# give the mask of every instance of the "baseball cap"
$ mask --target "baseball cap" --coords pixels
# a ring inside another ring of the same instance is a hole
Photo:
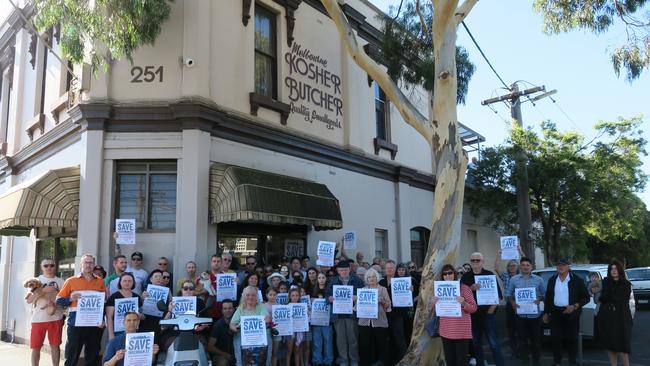
[[[568,259],[564,258],[562,258],[558,260],[556,264],[558,265],[562,264],[563,265],[571,265],[571,263]]]
[[[140,257],[140,259],[143,259],[143,254],[141,252],[137,251],[136,251],[132,253],[131,256],[132,259],[137,256],[138,257]]]
[[[350,262],[346,259],[340,260],[336,267],[339,268],[350,268]]]

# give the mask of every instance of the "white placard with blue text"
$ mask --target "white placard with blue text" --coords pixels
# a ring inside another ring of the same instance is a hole
[[[330,323],[330,305],[327,300],[328,299],[321,298],[317,299],[314,299],[311,306],[311,324],[318,326],[328,326]]]
[[[343,239],[344,249],[347,250],[355,250],[357,247],[357,235],[355,231],[348,231],[344,233]]]
[[[220,302],[227,299],[232,300],[236,300],[237,290],[236,273],[223,273],[221,274],[217,274],[216,278],[217,284],[216,289],[217,293],[216,300]]]
[[[518,245],[519,245],[517,236],[504,236],[500,237],[501,259],[504,260],[519,260],[519,254]]]
[[[528,287],[526,288],[515,288],[515,301],[518,306],[515,312],[519,315],[539,315],[539,308],[535,301],[537,300],[536,291],[536,287]]]
[[[77,302],[77,306],[75,322],[75,327],[97,327],[103,322],[104,314],[104,304],[105,294],[104,292],[90,291],[78,291],[82,295]]]
[[[292,307],[289,305],[272,305],[272,320],[274,324],[279,336],[288,336],[293,334],[292,313]]]
[[[266,324],[263,316],[242,316],[240,321],[241,341],[241,347],[252,347],[267,346]]]
[[[126,313],[131,312],[138,312],[138,297],[132,297],[130,298],[125,298],[115,299],[114,310],[114,320],[113,318],[114,326],[114,332],[119,332],[124,331],[124,318]]]
[[[335,285],[333,287],[333,314],[353,314],[353,286]]]
[[[197,311],[197,300],[196,296],[176,296],[172,298],[173,310],[172,312],[174,316],[186,314],[192,314],[196,315]]]
[[[276,299],[276,303],[281,304],[279,305],[284,305],[288,304],[288,293],[278,293]]]
[[[158,301],[168,302],[167,301],[169,294],[169,288],[163,286],[159,286],[150,284],[147,287],[146,291],[149,296],[144,299],[143,306],[143,313],[146,315],[161,317],[163,316],[163,312],[158,309],[157,305]]]
[[[334,258],[336,243],[332,242],[324,241],[319,241],[317,249],[317,265],[322,266],[328,266],[330,267],[334,265]]]
[[[460,294],[460,281],[434,281],[434,292],[438,300],[435,306],[436,315],[440,317],[462,317],[461,306],[457,299]]]
[[[146,333],[127,333],[125,344],[126,352],[124,356],[124,366],[138,366],[151,365],[153,360],[154,332],[148,332]]]
[[[412,284],[411,277],[402,277],[398,278],[392,278],[391,283],[392,307],[409,307],[413,306],[413,294],[411,290]]]
[[[116,239],[116,244],[123,245],[136,245],[136,224],[135,219],[116,219],[115,227]]]
[[[476,292],[477,305],[499,305],[498,287],[495,275],[474,275],[475,283],[481,286]]]
[[[309,332],[309,319],[308,308],[307,304],[301,303],[293,303],[289,305],[292,307],[292,323],[294,332]]]
[[[361,288],[357,290],[357,304],[356,308],[357,312],[357,318],[378,319],[378,289],[369,289]]]

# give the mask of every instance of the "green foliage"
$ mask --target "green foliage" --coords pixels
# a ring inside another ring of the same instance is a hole
[[[381,17],[383,35],[381,47],[382,54],[386,62],[388,75],[395,81],[402,80],[408,85],[422,85],[426,91],[433,91],[435,74],[434,66],[433,41],[430,27],[422,27],[414,2],[405,2],[399,12],[391,9],[391,16]],[[457,75],[458,84],[457,103],[464,104],[468,90],[469,82],[475,70],[474,66],[469,59],[469,55],[463,47],[457,46],[456,51]],[[431,24],[433,16],[433,9],[430,3],[425,2],[421,10],[427,24]]]
[[[635,193],[644,189],[647,177],[641,168],[647,142],[641,135],[642,117],[634,117],[629,119],[620,118],[616,121],[601,121],[596,124],[597,136],[593,141],[585,142],[584,137],[575,132],[561,132],[550,122],[541,123],[542,132],[540,136],[531,130],[514,129],[506,145],[483,150],[482,159],[476,169],[468,171],[468,180],[474,182],[475,188],[468,191],[467,199],[474,214],[480,213],[489,224],[505,233],[515,232],[517,227],[516,178],[513,174],[516,154],[522,148],[528,157],[528,173],[532,214],[538,237],[538,244],[543,247],[549,260],[563,256],[589,259],[593,242],[614,247],[627,245],[648,246],[648,210]]]
[[[61,31],[61,47],[63,56],[74,63],[81,63],[87,56],[95,72],[100,66],[107,67],[110,61],[124,57],[132,61],[133,52],[142,45],[153,44],[156,38],[161,33],[161,24],[170,16],[170,3],[166,0],[36,0],[36,10],[35,25],[41,30],[53,27],[59,26]]]
[[[644,7],[650,2],[646,0],[536,0],[533,8],[544,16],[544,32],[551,34],[555,34],[569,31],[576,28],[591,31],[597,34],[607,31],[616,21],[620,21],[626,28],[628,42],[612,50],[611,59],[617,77],[624,71],[628,82],[638,78],[644,69],[650,67],[650,12],[645,11]]]

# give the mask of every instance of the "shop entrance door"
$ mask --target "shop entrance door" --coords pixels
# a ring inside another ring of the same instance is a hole
[[[279,265],[282,256],[301,256],[307,253],[306,243],[307,235],[307,226],[295,225],[275,225],[240,223],[220,223],[217,227],[217,253],[230,252],[233,256],[233,266],[243,267],[246,256],[251,255],[256,256],[258,265],[272,264]]]

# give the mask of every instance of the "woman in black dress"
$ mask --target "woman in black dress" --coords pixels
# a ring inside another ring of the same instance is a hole
[[[607,350],[611,365],[616,366],[620,357],[624,366],[629,366],[629,356],[631,349],[631,339],[632,317],[629,305],[629,301],[631,292],[631,283],[627,280],[622,263],[617,260],[613,260],[608,267],[608,275],[603,281],[601,295],[599,300],[601,304],[597,319],[599,328],[600,342],[603,348]]]

